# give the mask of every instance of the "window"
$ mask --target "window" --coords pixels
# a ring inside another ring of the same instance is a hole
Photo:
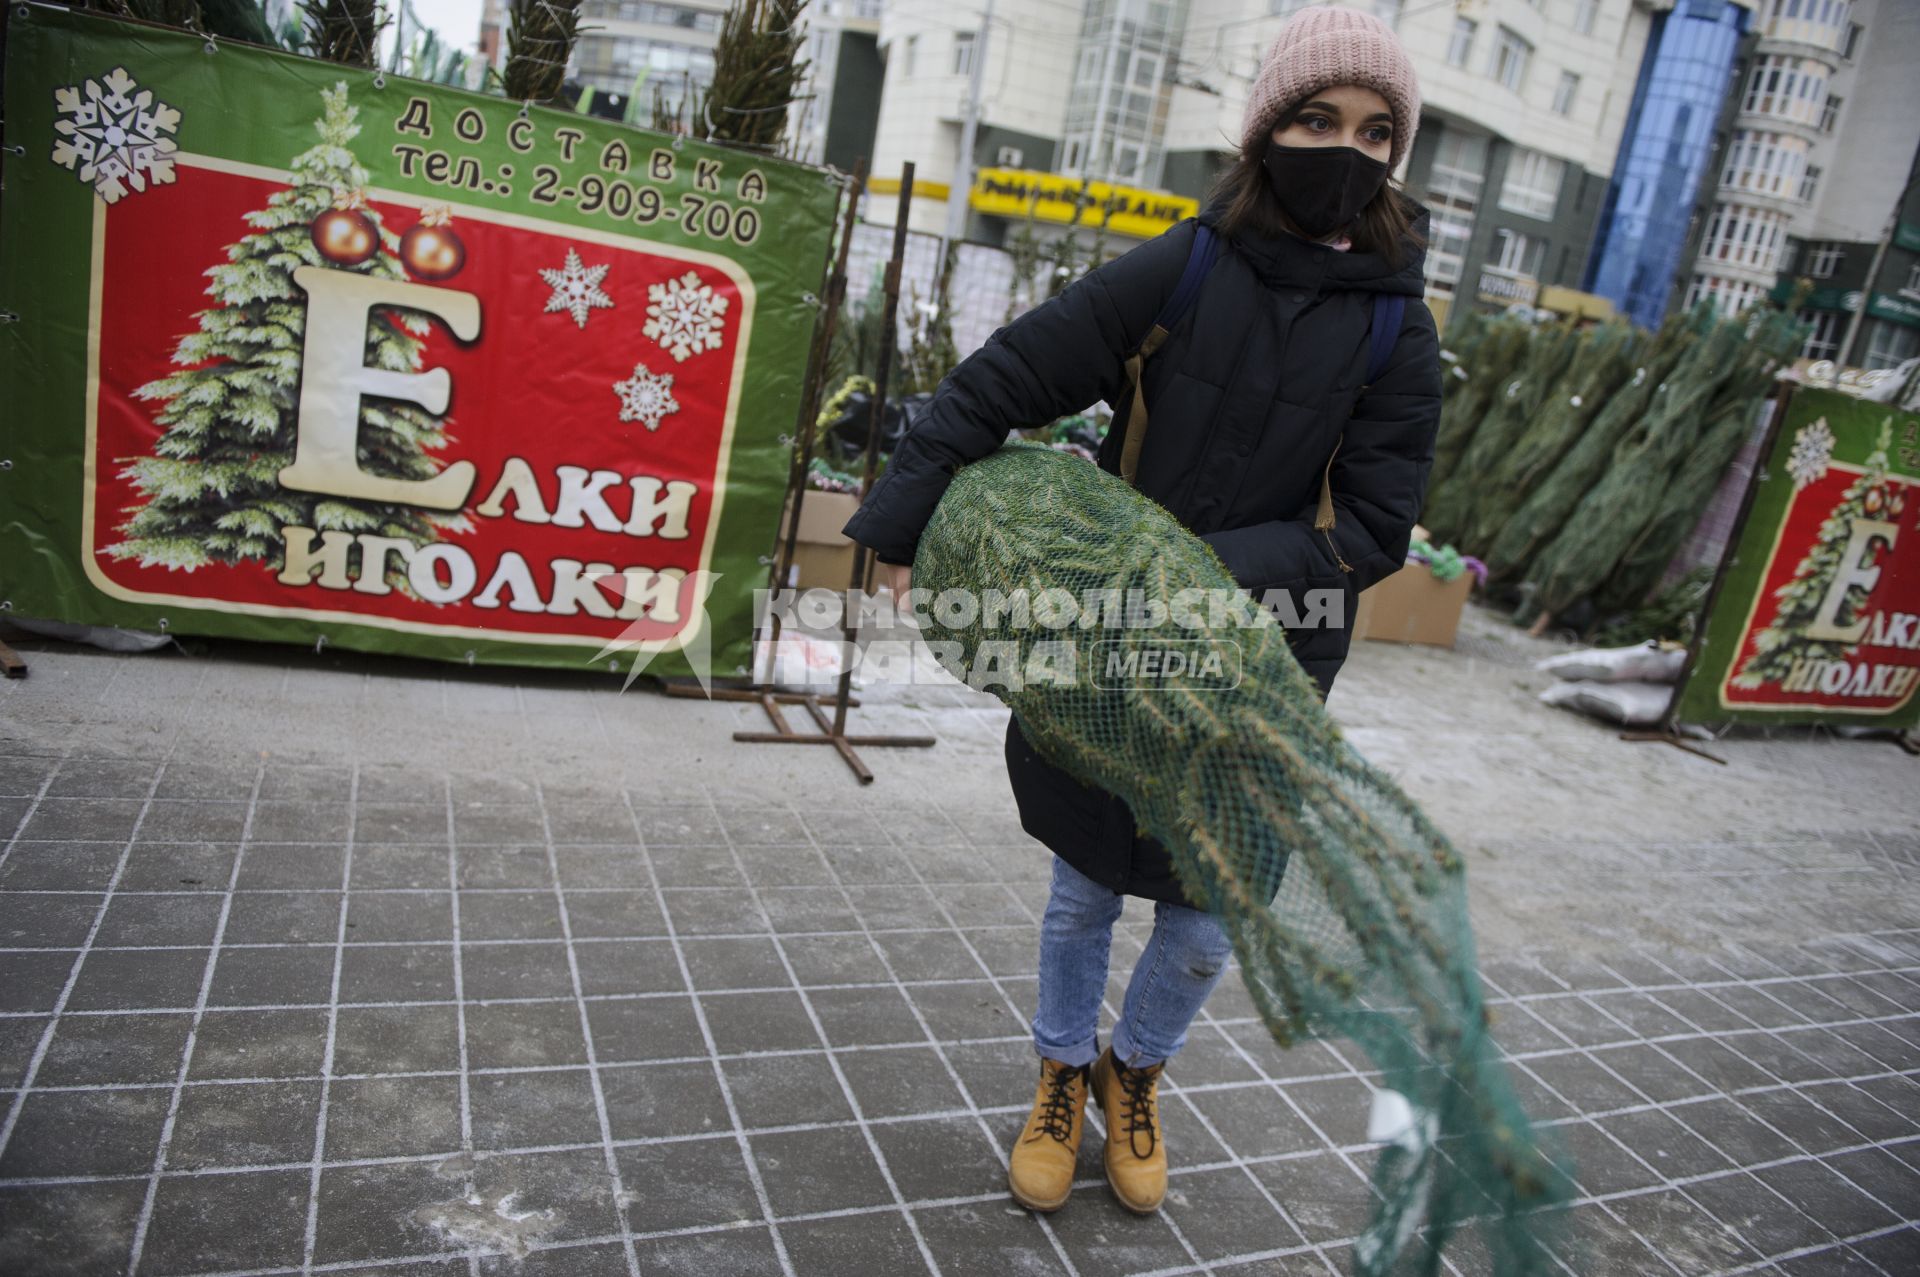
[[[583,6],[585,16],[611,18],[623,21],[709,32],[719,30],[721,14],[713,11],[695,9],[676,4],[654,3],[649,0],[599,0]]]
[[[1893,368],[1920,353],[1920,330],[1887,321],[1873,321],[1869,328],[1869,347],[1862,367],[1868,370]]]
[[[1537,278],[1546,248],[1546,241],[1506,228],[1501,228],[1495,232],[1499,243],[1499,255],[1492,268],[1502,273]]]
[[[1581,35],[1593,35],[1599,8],[1599,0],[1576,0],[1574,26],[1577,33]]]
[[[1430,238],[1425,265],[1428,282],[1449,292],[1461,277],[1464,267],[1464,258],[1472,229],[1472,219],[1463,221],[1434,214],[1430,222]]]
[[[1771,114],[1810,125],[1816,123],[1827,82],[1824,65],[1817,61],[1782,55],[1763,55],[1755,59],[1741,108],[1744,113]]]
[[[1762,298],[1765,290],[1760,285],[1747,281],[1737,281],[1717,276],[1696,276],[1690,286],[1683,304],[1683,310],[1691,310],[1696,303],[1710,298],[1724,317],[1734,317]]]
[[[1832,359],[1837,353],[1839,340],[1842,330],[1841,313],[1829,310],[1802,310],[1797,314],[1800,320],[1813,326],[1803,347],[1802,356],[1812,360]]]
[[[1080,50],[1075,75],[1075,83],[1084,86],[1097,87],[1100,80],[1104,52],[1102,48],[1088,46]]]
[[[1446,58],[1448,64],[1457,67],[1463,67],[1467,65],[1473,40],[1477,30],[1477,22],[1466,18],[1456,18]]]
[[[1532,46],[1518,35],[1502,27],[1494,48],[1490,69],[1492,76],[1508,89],[1517,92],[1521,89],[1532,50]]]
[[[1841,51],[1843,58],[1851,60],[1856,56],[1857,42],[1864,29],[1858,24],[1849,24],[1842,46]]]
[[[1738,206],[1717,206],[1708,225],[1701,252],[1702,259],[1739,265],[1772,273],[1780,268],[1783,247],[1786,240],[1786,214]]]
[[[967,76],[971,75],[976,34],[972,32],[958,32],[955,37],[954,41],[952,74],[960,76]]]
[[[1831,242],[1823,242],[1813,247],[1807,271],[1809,277],[1821,279],[1828,278],[1834,275],[1844,258],[1844,250],[1841,245]]]
[[[1488,138],[1447,128],[1441,133],[1428,176],[1426,198],[1430,211],[1429,244],[1424,265],[1427,282],[1437,295],[1452,296],[1465,271],[1465,256],[1475,221],[1475,212],[1484,180]]]
[[[1516,147],[1510,156],[1498,202],[1500,208],[1545,219],[1553,216],[1564,177],[1565,162],[1540,152]]]
[[[1842,104],[1843,99],[1828,93],[1820,122],[1820,127],[1822,131],[1830,133],[1834,131]]]
[[[916,72],[917,48],[919,36],[916,34],[906,36],[904,45],[903,60],[903,74],[907,77],[913,77]]]
[[[1809,156],[1808,143],[1797,137],[1777,133],[1737,130],[1720,180],[1723,187],[1787,199],[1796,198],[1806,169]]]
[[[1552,106],[1554,112],[1563,116],[1570,116],[1580,83],[1580,77],[1573,73],[1563,71],[1556,90]]]
[[[1809,164],[1802,179],[1798,193],[1798,199],[1802,202],[1811,203],[1815,197],[1822,170],[1819,166]]]
[[[1911,266],[1907,283],[1899,290],[1904,294],[1916,296],[1920,296],[1920,261]]]
[[[1487,149],[1486,136],[1448,129],[1442,135],[1429,172],[1428,195],[1430,204],[1442,204],[1471,214],[1476,206],[1484,180]]]

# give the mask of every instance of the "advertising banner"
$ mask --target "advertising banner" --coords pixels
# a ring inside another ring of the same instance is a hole
[[[1920,459],[1920,416],[1832,390],[1798,388],[1792,393],[1736,543],[1672,717],[1689,722],[1845,723],[1902,728],[1920,723]]]
[[[1116,233],[1143,238],[1155,237],[1198,211],[1198,201],[1164,191],[1128,187],[1037,171],[1000,168],[980,168],[969,196],[969,206],[981,212],[1011,218],[1033,217],[1046,222],[1092,226],[1104,225]]]
[[[418,82],[58,9],[8,5],[5,96],[6,182],[0,231],[0,377],[8,397],[0,438],[0,604],[21,614],[77,622],[345,646],[456,660],[577,667],[616,649],[646,654],[650,673],[741,672],[749,659],[752,601],[776,532],[819,282],[832,230],[833,178],[822,170]]]

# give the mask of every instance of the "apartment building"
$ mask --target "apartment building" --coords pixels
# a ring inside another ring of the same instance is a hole
[[[1920,353],[1920,65],[1920,7],[1907,0],[1855,0],[1851,5],[1820,0],[1766,0],[1750,64],[1745,69],[1733,144],[1721,175],[1718,214],[1697,261],[1690,290],[1749,304],[1758,290],[1783,300],[1800,276],[1815,286],[1801,315],[1815,326],[1804,354],[1870,369],[1889,368]]]
[[[656,87],[673,103],[681,101],[689,86],[704,86],[713,80],[714,49],[729,0],[583,0],[580,12],[581,33],[569,67],[570,77],[597,91],[619,94],[637,93],[644,105],[639,118],[649,120]]]
[[[884,0],[813,0],[805,10],[808,92],[791,110],[789,129],[793,155],[806,163],[828,164],[848,172],[859,159],[872,157],[885,69],[878,42]]]
[[[906,157],[918,161],[923,198],[913,213],[915,229],[942,229],[966,114],[974,50],[986,41],[973,167],[993,175],[968,190],[967,237],[996,243],[1008,230],[1005,189],[1043,190],[1051,177],[1096,183],[1105,204],[1153,213],[1130,227],[1145,234],[1196,206],[1237,145],[1241,114],[1263,52],[1302,0],[1032,0],[996,6],[988,23],[983,0],[886,0],[880,19],[879,48],[886,65],[875,151],[875,174],[888,174]],[[1443,321],[1458,307],[1502,308],[1515,303],[1592,312],[1608,306],[1578,292],[1651,25],[1651,6],[1631,0],[1462,0],[1448,4],[1354,0],[1396,27],[1420,74],[1425,104],[1419,137],[1397,176],[1434,211],[1428,263],[1429,301]]]
[[[1920,352],[1920,1],[1894,0],[1343,0],[1393,23],[1419,72],[1424,97],[1420,135],[1397,176],[1432,211],[1427,300],[1443,323],[1464,310],[1527,305],[1555,313],[1622,314],[1647,327],[1708,295],[1733,312],[1813,276],[1808,354],[1879,368]],[[966,238],[997,244],[1030,213],[1056,233],[1079,233],[1106,214],[1113,243],[1152,234],[1195,208],[1236,145],[1241,112],[1264,50],[1302,0],[880,0],[865,68],[882,67],[871,153],[881,193],[906,158],[918,164],[913,228],[939,234],[957,202]],[[838,116],[851,79],[837,68],[821,117]],[[958,150],[971,111],[975,142],[964,166]],[[873,200],[870,217],[890,220],[890,201]]]

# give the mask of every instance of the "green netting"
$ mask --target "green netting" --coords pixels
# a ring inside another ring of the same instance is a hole
[[[1016,443],[958,471],[919,542],[912,583],[934,597],[921,635],[950,673],[1002,696],[1037,751],[1081,780],[1124,796],[1142,829],[1169,848],[1185,891],[1224,917],[1249,991],[1267,1027],[1280,1043],[1339,1036],[1358,1044],[1412,1109],[1374,1164],[1375,1215],[1353,1252],[1357,1275],[1439,1271],[1440,1248],[1469,1220],[1477,1220],[1494,1275],[1545,1273],[1554,1267],[1540,1234],[1541,1210],[1567,1200],[1564,1168],[1542,1151],[1500,1065],[1478,983],[1461,857],[1391,778],[1369,765],[1341,735],[1271,612],[1244,600],[1237,619],[1177,603],[1182,590],[1234,591],[1235,583],[1215,553],[1161,507],[1095,466],[1036,445]],[[1136,620],[1164,612],[1202,625],[1109,625],[1115,614],[1083,606],[1068,629],[1016,607],[946,605],[948,600],[1028,597],[1064,590],[1075,601],[1137,590]],[[1240,673],[1230,690],[1202,659],[1195,674],[1127,678],[1107,657],[1169,650],[1169,639],[1190,656],[1212,654]],[[1003,680],[1007,669],[1046,671],[1049,677]],[[1075,650],[1069,679],[1058,652],[1069,641]]]

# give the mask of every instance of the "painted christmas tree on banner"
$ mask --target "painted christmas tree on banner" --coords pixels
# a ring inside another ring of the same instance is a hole
[[[1887,611],[1870,606],[1887,568],[1907,498],[1904,482],[1889,474],[1892,419],[1884,420],[1864,467],[1820,525],[1817,536],[1788,581],[1773,592],[1777,603],[1771,623],[1753,635],[1753,649],[1729,683],[1750,692],[1772,684],[1784,693],[1814,693],[1862,698],[1904,697],[1920,671],[1910,665],[1855,659],[1861,648],[1911,647],[1906,635],[1890,633]],[[1787,466],[1799,492],[1820,482],[1830,468],[1833,436],[1824,417],[1799,431]]]
[[[254,231],[227,248],[228,261],[206,271],[216,307],[198,313],[198,330],[179,339],[172,360],[181,370],[138,388],[136,398],[165,402],[154,420],[166,428],[149,457],[128,458],[124,473],[144,499],[117,528],[126,538],[104,550],[116,558],[190,571],[209,564],[257,562],[276,572],[285,568],[286,533],[298,528],[318,537],[355,538],[360,550],[383,539],[408,548],[472,529],[464,514],[419,503],[304,489],[288,481],[296,462],[303,339],[314,304],[294,276],[305,267],[397,282],[409,278],[403,263],[417,261],[422,278],[445,278],[465,260],[457,236],[441,219],[408,232],[416,244],[390,231],[364,197],[368,174],[349,146],[360,130],[344,82],[324,91],[317,143],[292,161],[291,183],[245,219]],[[449,443],[443,418],[410,401],[361,400],[351,462],[370,480],[419,484],[443,472],[431,454]],[[421,369],[430,320],[422,314],[376,306],[368,315],[363,362],[368,369],[407,375]],[[392,588],[407,590],[406,556],[383,553],[385,571],[374,576]]]

